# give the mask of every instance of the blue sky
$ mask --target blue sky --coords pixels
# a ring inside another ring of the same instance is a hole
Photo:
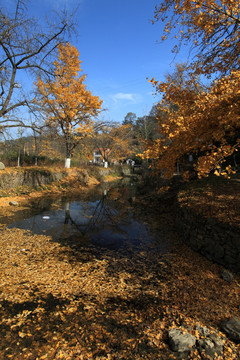
[[[75,45],[80,53],[83,72],[87,74],[86,84],[93,94],[103,99],[103,107],[107,110],[102,113],[101,117],[108,121],[122,122],[127,112],[134,112],[138,116],[148,114],[152,106],[157,100],[152,94],[153,89],[146,79],[154,77],[159,80],[164,80],[164,73],[173,71],[174,54],[170,51],[174,44],[170,41],[156,44],[161,38],[163,24],[159,23],[152,25],[151,20],[154,15],[154,8],[158,0],[30,0],[28,8],[30,14],[40,19],[50,15],[52,11],[58,11],[64,8],[71,13],[75,8],[75,22],[77,22],[77,35],[72,38],[70,42]],[[178,63],[187,60],[188,52],[183,52],[175,58]],[[3,6],[11,7],[16,0],[0,0]]]

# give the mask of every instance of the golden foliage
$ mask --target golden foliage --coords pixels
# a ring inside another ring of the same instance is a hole
[[[181,243],[174,229],[173,223],[174,219],[169,214],[155,217],[150,213],[149,217],[158,230],[161,225],[161,231],[171,244],[171,249],[168,253],[159,255],[159,241],[144,245],[144,240],[138,251],[115,252],[109,249],[102,249],[78,242],[64,243],[53,241],[50,236],[38,235],[19,229],[1,228],[0,253],[1,267],[0,290],[0,321],[2,332],[0,354],[0,359],[46,359],[91,360],[103,358],[108,359],[166,359],[176,358],[167,345],[167,331],[174,326],[181,326],[191,331],[198,339],[202,336],[194,330],[195,323],[206,326],[213,332],[224,338],[224,355],[218,359],[239,359],[239,345],[235,344],[218,331],[220,321],[232,316],[238,316],[240,295],[238,274],[230,284],[220,278],[221,267],[211,263]],[[146,207],[160,210],[152,200],[150,204],[143,200],[144,213]],[[203,359],[197,351],[189,355],[189,359]]]
[[[1,267],[0,290],[0,314],[1,336],[0,358],[20,360],[29,359],[65,360],[123,359],[176,359],[175,354],[169,350],[167,339],[167,331],[174,326],[186,328],[199,339],[203,336],[195,330],[196,323],[205,326],[225,340],[223,354],[215,359],[239,359],[240,345],[229,340],[219,332],[219,323],[226,318],[239,315],[240,285],[240,277],[236,274],[230,284],[220,278],[221,266],[213,264],[181,243],[174,227],[174,213],[168,208],[168,212],[161,207],[161,199],[142,197],[135,201],[136,215],[143,211],[145,220],[161,235],[152,242],[143,234],[139,234],[142,240],[138,249],[116,251],[89,245],[88,241],[84,242],[72,238],[70,242],[56,242],[50,236],[38,235],[19,229],[7,229],[2,220],[0,244],[0,261]],[[226,209],[220,206],[230,202],[239,222],[237,201],[239,201],[239,185],[233,185],[227,189],[218,185],[207,189],[205,195],[191,184],[190,192],[186,190],[180,193],[182,206],[191,206],[193,210],[208,216],[209,212],[209,203],[215,202],[216,207],[226,216]],[[29,196],[24,195],[24,207],[9,207],[9,198],[0,198],[0,218],[17,219],[24,211],[32,213],[32,206],[28,206]],[[121,215],[134,210],[123,200],[129,196],[124,188],[115,188],[108,193],[111,199],[120,198]],[[159,254],[159,242],[164,237],[170,245],[167,253]],[[187,358],[196,360],[205,358],[195,350]],[[68,169],[66,173],[73,176],[76,170]],[[76,179],[69,182],[72,187]],[[14,198],[21,204],[21,198]],[[149,213],[146,218],[146,207]]]
[[[218,71],[222,73],[229,72],[230,69],[239,68],[239,54],[240,46],[239,42],[240,32],[240,10],[238,1],[230,0],[163,0],[155,9],[155,17],[153,22],[160,21],[165,23],[165,28],[162,36],[162,40],[166,40],[171,33],[176,33],[175,37],[178,41],[178,45],[174,47],[173,51],[178,52],[182,44],[189,44],[190,40],[198,50],[198,59],[195,64],[195,68],[198,73],[202,73],[209,74]]]
[[[41,148],[39,152],[39,155],[42,156],[46,156],[50,159],[62,158],[61,157],[61,153],[56,149],[54,147],[50,142],[50,140],[42,140]]]
[[[155,141],[144,154],[146,158],[156,159],[155,165],[158,170],[165,170],[165,175],[171,177],[175,169],[176,164],[185,154],[196,154],[198,158],[196,165],[196,170],[199,176],[207,176],[210,171],[215,171],[215,174],[222,174],[228,176],[232,171],[231,166],[227,166],[222,172],[222,165],[226,158],[238,151],[240,143],[239,135],[240,121],[240,71],[234,70],[228,76],[224,76],[220,79],[215,81],[208,91],[204,91],[199,88],[197,77],[191,77],[191,86],[184,84],[184,87],[172,82],[157,82],[154,78],[151,82],[156,87],[156,91],[163,93],[163,100],[159,105],[160,113],[159,124],[162,138]],[[173,112],[169,104],[174,104],[177,109]],[[162,116],[163,110],[166,115],[163,122]]]
[[[93,96],[84,83],[86,75],[77,75],[82,71],[80,66],[79,53],[75,47],[68,43],[65,45],[61,44],[57,47],[59,52],[58,59],[54,63],[55,70],[53,80],[38,78],[36,85],[37,91],[42,105],[47,113],[48,117],[47,121],[50,126],[55,128],[63,134],[65,138],[67,156],[71,156],[72,151],[83,137],[92,135],[94,119],[100,112],[102,103],[98,96]]]
[[[206,176],[212,171],[217,175],[223,174],[227,176],[233,171],[229,165],[222,172],[222,165],[226,158],[234,154],[239,148],[240,141],[239,137],[240,121],[239,103],[240,87],[239,53],[240,47],[239,39],[240,35],[240,10],[238,2],[231,0],[163,0],[155,9],[155,18],[152,22],[161,21],[166,22],[162,40],[168,39],[169,35],[175,32],[178,45],[172,50],[178,52],[182,44],[193,43],[197,52],[197,59],[192,62],[188,80],[183,83],[172,81],[170,77],[164,82],[160,83],[154,79],[150,80],[158,93],[162,93],[163,100],[160,104],[159,118],[161,129],[162,139],[155,141],[145,153],[145,157],[155,159],[156,168],[165,172],[165,176],[171,176],[176,168],[176,162],[181,160],[185,155],[195,154],[198,159],[195,165],[199,176]],[[200,87],[198,77],[201,73],[210,77],[213,73],[219,79],[212,83],[208,90],[204,90]],[[162,115],[165,111],[164,122]],[[174,112],[171,105],[175,107]]]
[[[132,140],[131,133],[131,127],[129,124],[123,125],[114,124],[114,126],[106,126],[102,128],[101,134],[97,134],[96,142],[99,146],[98,147],[104,159],[108,161],[110,158],[117,160],[123,159],[128,156],[131,152],[131,144]]]

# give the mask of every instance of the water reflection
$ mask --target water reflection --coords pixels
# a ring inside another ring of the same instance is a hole
[[[144,219],[136,218],[132,204],[136,196],[136,188],[124,185],[112,188],[107,183],[101,188],[88,196],[90,198],[71,201],[68,199],[62,199],[50,204],[46,208],[42,203],[40,208],[43,209],[35,214],[24,219],[16,221],[8,226],[32,230],[33,233],[50,235],[54,241],[59,241],[70,244],[84,245],[89,244],[113,249],[138,247],[143,244],[157,242],[157,236],[152,233],[150,225],[145,223]]]

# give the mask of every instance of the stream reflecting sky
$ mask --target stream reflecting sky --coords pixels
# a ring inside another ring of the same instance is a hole
[[[105,187],[97,197],[94,193],[94,199],[80,200],[70,201],[62,199],[58,204],[56,209],[56,203],[52,202],[47,208],[38,211],[35,206],[33,215],[24,219],[18,220],[8,225],[9,228],[16,227],[31,230],[33,233],[49,235],[56,241],[67,243],[73,243],[81,245],[91,244],[96,246],[105,247],[116,250],[122,247],[138,247],[143,244],[150,244],[156,242],[158,236],[152,232],[151,225],[144,221],[144,217],[140,219],[134,216],[134,207],[128,205],[134,200],[135,192],[133,187],[128,186],[109,190]],[[165,247],[166,243],[161,245]]]

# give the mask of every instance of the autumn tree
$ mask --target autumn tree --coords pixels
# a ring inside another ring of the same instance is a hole
[[[178,41],[173,50],[173,51],[178,52],[183,44],[192,44],[196,51],[197,58],[195,58],[194,67],[198,73],[211,74],[218,72],[222,74],[230,73],[232,69],[239,69],[240,33],[240,10],[238,1],[228,0],[163,0],[155,7],[155,16],[153,22],[161,21],[165,23],[165,28],[162,36],[162,40],[167,40],[172,33]]]
[[[213,0],[167,0],[162,2],[155,9],[155,21],[165,21],[165,29],[162,39],[166,40],[171,33],[177,32],[178,44],[174,51],[178,51],[185,42],[192,43],[195,48],[197,56],[193,60],[190,66],[183,69],[177,67],[175,73],[166,77],[166,81],[159,82],[154,79],[150,80],[163,100],[159,104],[159,113],[165,111],[165,118],[163,122],[158,113],[160,130],[163,135],[162,139],[158,139],[148,149],[144,156],[155,159],[156,168],[167,176],[172,176],[177,162],[189,154],[195,154],[195,169],[200,177],[206,176],[211,172],[228,176],[232,171],[231,166],[225,162],[230,157],[235,155],[239,148],[240,111],[239,102],[240,77],[239,60],[240,41],[239,43],[240,28],[239,5],[235,2],[228,0],[217,1]],[[199,80],[202,75],[213,78],[209,86],[204,88]]]
[[[2,7],[0,10],[0,131],[4,132],[8,129],[20,127],[33,127],[34,124],[28,123],[25,115],[31,102],[31,97],[26,90],[28,86],[23,80],[23,75],[27,73],[31,76],[37,73],[42,72],[49,73],[50,69],[48,60],[54,52],[57,44],[62,41],[67,30],[71,29],[71,21],[67,15],[52,17],[52,24],[44,24],[44,29],[37,21],[26,16],[27,12],[27,8],[23,0],[18,0],[10,13]]]
[[[39,155],[45,157],[46,157],[51,160],[61,159],[62,155],[61,146],[62,145],[60,141],[55,139],[51,139],[48,137],[44,138],[43,138],[41,142],[41,146],[39,150]]]
[[[146,158],[156,159],[156,169],[162,172],[168,177],[172,176],[175,169],[176,163],[182,160],[184,156],[191,154],[195,154],[196,163],[195,169],[200,177],[205,176],[214,171],[216,175],[222,174],[229,175],[232,171],[231,166],[222,167],[228,157],[234,154],[238,151],[240,143],[240,94],[240,74],[237,69],[230,74],[215,81],[209,89],[204,91],[200,85],[198,77],[192,76],[189,86],[185,82],[184,86],[170,82],[159,82],[152,80],[153,85],[156,87],[156,91],[161,93],[163,98],[159,105],[160,110],[165,112],[165,122],[159,122],[162,138],[156,140],[148,149],[145,153]],[[169,104],[174,102],[175,106],[174,112]]]
[[[70,167],[70,160],[74,150],[82,138],[92,135],[94,127],[94,122],[101,109],[102,102],[99,97],[91,94],[84,83],[87,75],[81,74],[81,63],[78,51],[74,46],[68,43],[65,45],[61,44],[57,47],[59,52],[58,59],[54,63],[54,78],[49,77],[45,79],[39,78],[36,87],[38,98],[38,102],[43,109],[47,119],[47,123],[50,127],[54,127],[59,133],[63,135],[65,141],[66,155],[65,167]]]
[[[109,161],[114,159],[117,160],[121,160],[127,157],[131,151],[132,135],[132,128],[130,124],[124,125],[113,123],[112,124],[103,126],[100,131],[95,134],[94,142],[96,147],[101,154],[106,167]]]

